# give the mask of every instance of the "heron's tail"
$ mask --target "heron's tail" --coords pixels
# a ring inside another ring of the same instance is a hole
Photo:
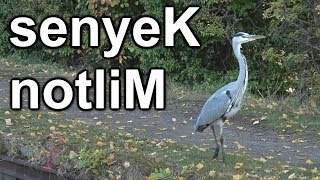
[[[192,133],[199,132],[203,132],[210,124],[203,125],[199,125],[198,122],[198,120],[194,126],[193,131]]]

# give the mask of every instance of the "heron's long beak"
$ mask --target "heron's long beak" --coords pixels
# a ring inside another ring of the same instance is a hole
[[[251,40],[251,41],[254,40],[266,38],[265,36],[259,35],[248,35],[245,37]]]

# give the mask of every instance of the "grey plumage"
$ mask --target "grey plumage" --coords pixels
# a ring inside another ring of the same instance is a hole
[[[223,139],[222,134],[224,122],[226,119],[230,118],[236,114],[241,108],[242,101],[247,87],[248,81],[248,71],[246,59],[241,51],[241,44],[252,41],[258,39],[264,38],[264,36],[254,35],[250,35],[246,33],[240,32],[235,34],[232,40],[232,45],[234,53],[239,63],[239,74],[237,80],[226,85],[220,89],[215,92],[207,101],[204,105],[196,122],[193,131],[196,132],[201,132],[209,126],[211,126],[215,140],[216,145],[216,149],[214,154],[214,158],[218,157],[219,150],[221,147],[222,157],[224,162],[225,158],[223,148]],[[219,142],[218,142],[215,131],[215,124],[218,125],[220,131],[219,138]]]

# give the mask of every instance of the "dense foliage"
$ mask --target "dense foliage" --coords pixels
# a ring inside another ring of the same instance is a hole
[[[0,56],[14,55],[30,61],[37,59],[45,61],[55,61],[66,62],[70,65],[83,64],[93,67],[102,66],[106,67],[115,66],[127,67],[132,66],[138,66],[146,71],[152,67],[164,67],[172,80],[197,88],[213,90],[227,82],[236,79],[238,71],[238,65],[232,53],[230,42],[233,34],[239,31],[268,36],[263,40],[244,45],[244,50],[248,60],[250,77],[250,92],[270,95],[275,94],[280,95],[293,93],[301,98],[308,97],[320,97],[320,26],[319,22],[320,4],[318,0],[249,0],[245,1],[239,0],[207,0],[203,1],[197,0],[190,1],[168,0],[160,1],[138,0],[133,1],[125,0],[75,0],[71,1],[59,0],[29,0],[23,1],[12,0],[0,2],[0,45]],[[82,16],[89,15],[98,17],[105,16],[111,16],[116,23],[121,16],[128,15],[136,18],[142,15],[150,15],[156,18],[162,23],[163,10],[165,5],[173,5],[176,9],[177,13],[181,13],[188,5],[201,5],[201,10],[190,22],[201,42],[201,48],[188,48],[186,43],[179,34],[174,48],[165,48],[162,41],[154,48],[146,50],[136,46],[132,41],[129,32],[124,46],[119,56],[111,60],[102,59],[101,51],[109,46],[106,36],[101,36],[102,45],[97,49],[88,48],[88,34],[84,33],[84,45],[78,49],[73,49],[68,46],[58,49],[47,49],[40,43],[30,49],[14,49],[8,41],[10,34],[9,23],[12,18],[19,15],[29,15],[39,22],[45,17],[51,15],[58,15],[67,20],[72,16]]]

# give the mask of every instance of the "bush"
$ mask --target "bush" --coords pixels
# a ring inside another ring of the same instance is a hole
[[[28,59],[39,59],[43,61],[53,61],[67,62],[72,65],[82,64],[93,67],[139,67],[146,71],[153,67],[164,67],[171,79],[198,89],[211,91],[237,78],[238,70],[238,64],[234,57],[230,43],[232,36],[235,32],[242,31],[254,34],[267,35],[266,39],[252,43],[243,45],[245,54],[248,60],[249,68],[249,88],[252,93],[287,95],[293,91],[299,94],[300,98],[311,97],[319,98],[320,86],[319,74],[320,70],[320,32],[319,21],[320,5],[315,1],[290,0],[286,1],[280,0],[259,1],[253,0],[244,1],[238,0],[181,1],[171,0],[159,1],[137,0],[133,1],[125,0],[74,0],[70,1],[56,0],[52,1],[46,0],[35,0],[21,1],[1,1],[0,22],[0,56],[16,55]],[[201,42],[201,48],[189,48],[181,35],[177,36],[175,48],[164,48],[162,36],[158,46],[151,49],[141,49],[133,43],[129,32],[123,48],[118,57],[109,60],[103,59],[100,52],[110,46],[106,36],[102,33],[101,42],[105,42],[99,48],[93,49],[88,47],[88,34],[85,28],[84,33],[84,44],[81,48],[75,49],[68,46],[57,49],[46,49],[39,42],[34,47],[23,50],[13,48],[8,41],[10,34],[8,27],[10,20],[14,17],[22,14],[35,17],[37,22],[50,15],[58,15],[65,19],[75,15],[79,16],[92,15],[97,17],[110,16],[117,23],[122,16],[132,16],[133,20],[142,15],[150,15],[162,22],[163,10],[166,5],[174,6],[178,15],[189,5],[197,5],[202,7],[190,22],[191,26]]]

